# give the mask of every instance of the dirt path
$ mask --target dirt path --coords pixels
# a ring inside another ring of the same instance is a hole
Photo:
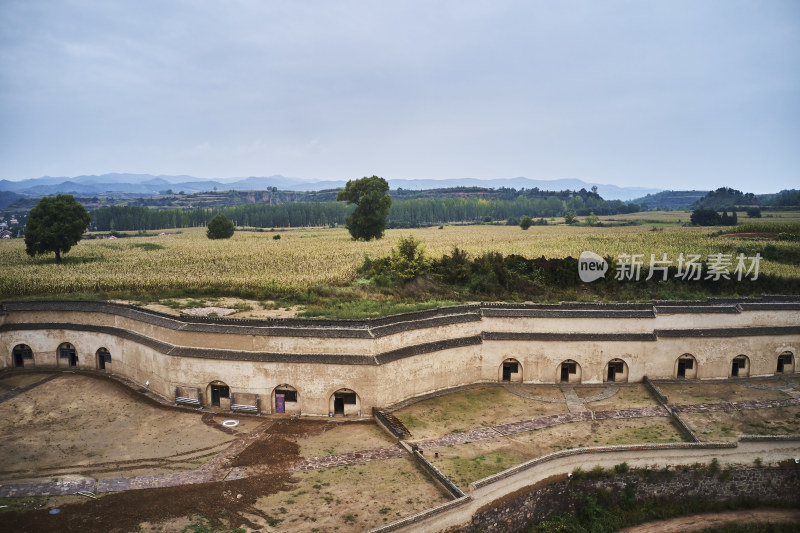
[[[697,531],[712,527],[718,527],[733,521],[744,523],[753,522],[781,522],[800,521],[800,510],[794,509],[754,509],[750,510],[731,511],[690,515],[661,521],[652,522],[620,530],[619,533],[673,533]]]

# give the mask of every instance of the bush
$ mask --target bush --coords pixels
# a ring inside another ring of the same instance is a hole
[[[713,209],[695,209],[691,215],[690,220],[693,225],[704,226],[711,226],[720,225],[721,221],[720,215]]]
[[[614,466],[614,471],[619,474],[623,474],[628,472],[629,470],[629,466],[626,461],[618,464]]]
[[[430,267],[431,262],[425,255],[424,247],[420,241],[411,236],[407,237],[401,237],[397,242],[397,247],[392,249],[389,263],[392,273],[402,280],[407,281],[411,280],[427,272]]]
[[[751,207],[747,208],[746,213],[749,218],[760,218],[762,217],[762,213],[760,207]]]
[[[231,237],[234,232],[234,226],[232,222],[228,220],[223,214],[216,214],[209,222],[207,228],[207,237],[210,239],[226,239]]]
[[[528,230],[533,223],[533,220],[528,216],[523,216],[519,224],[522,230]]]

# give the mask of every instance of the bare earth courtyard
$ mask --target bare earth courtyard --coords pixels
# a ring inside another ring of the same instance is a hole
[[[64,372],[25,372],[0,375],[0,430],[5,437],[0,455],[0,522],[18,531],[183,531],[187,526],[209,520],[225,532],[241,526],[241,531],[362,531],[417,513],[451,499],[395,440],[372,421],[313,420],[204,413],[163,404],[104,375]],[[593,446],[684,441],[686,437],[646,387],[637,383],[606,386],[480,385],[413,403],[394,412],[410,431],[409,444],[416,444],[430,461],[464,491],[474,481],[554,451]],[[794,434],[800,432],[800,407],[792,400],[800,394],[796,380],[779,378],[716,382],[660,383],[660,390],[702,441],[734,440],[739,434]],[[230,418],[239,422],[232,428],[221,424]],[[76,495],[77,488],[97,497]]]

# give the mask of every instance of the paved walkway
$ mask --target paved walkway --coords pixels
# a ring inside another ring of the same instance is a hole
[[[274,472],[269,465],[257,465],[242,467],[231,467],[230,462],[252,443],[269,435],[269,430],[276,421],[267,420],[253,431],[236,439],[225,449],[197,470],[166,474],[128,478],[109,478],[0,485],[0,498],[22,496],[75,494],[80,491],[99,493],[174,486],[245,478]],[[627,419],[647,417],[670,417],[668,410],[662,406],[600,411],[585,411],[542,416],[531,419],[446,435],[440,438],[413,442],[423,450],[456,445],[502,437],[573,422],[612,419]],[[366,450],[299,460],[287,470],[295,472],[335,467],[406,456],[407,452],[399,444],[391,447]],[[761,409],[800,405],[800,398],[789,399],[671,406],[678,411],[691,412]]]

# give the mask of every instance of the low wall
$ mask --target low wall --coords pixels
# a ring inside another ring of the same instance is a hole
[[[530,491],[523,490],[485,508],[475,514],[470,525],[459,530],[464,533],[475,533],[489,531],[500,533],[522,531],[531,525],[564,513],[575,513],[588,495],[600,490],[619,495],[629,483],[634,486],[636,502],[657,499],[678,501],[696,498],[717,502],[746,500],[800,507],[800,468],[741,468],[715,473],[691,470],[634,472],[619,474],[611,478],[562,479]]]

